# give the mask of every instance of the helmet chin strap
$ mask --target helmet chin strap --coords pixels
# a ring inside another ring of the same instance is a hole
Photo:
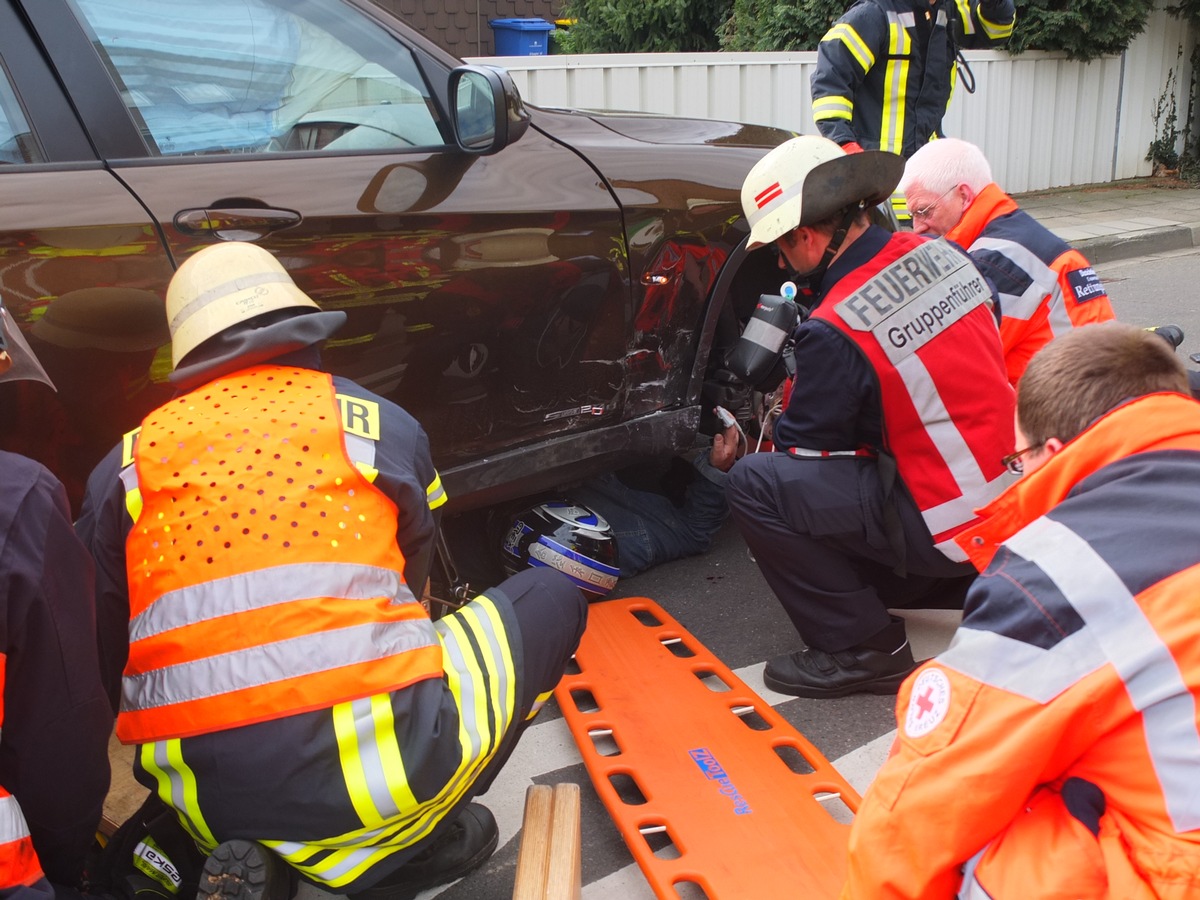
[[[807,283],[808,289],[814,293],[818,291],[822,280],[830,264],[842,246],[850,228],[865,206],[863,200],[846,208],[843,216],[829,242],[818,265],[807,273],[802,274],[796,273],[796,278]]]

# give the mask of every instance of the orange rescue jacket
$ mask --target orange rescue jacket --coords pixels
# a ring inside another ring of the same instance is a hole
[[[1105,415],[1043,466],[1014,485],[982,511],[983,521],[958,537],[977,564],[989,564],[969,593],[962,624],[948,649],[905,681],[897,701],[898,747],[869,789],[852,829],[845,900],[903,898],[1182,900],[1200,896],[1200,522],[1200,404],[1178,394],[1156,394],[1137,399]]]
[[[999,295],[1001,316],[1000,335],[1009,381],[1015,387],[1033,355],[1046,343],[1074,327],[1115,319],[1109,297],[1092,267],[1084,257],[1018,207],[995,183],[986,185],[946,237],[966,248],[981,272],[991,280]]]

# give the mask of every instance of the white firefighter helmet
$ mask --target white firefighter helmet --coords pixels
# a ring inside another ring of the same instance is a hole
[[[187,259],[177,270],[168,287],[166,301],[166,313],[172,340],[172,360],[176,368],[187,353],[205,341],[232,326],[266,313],[288,308],[319,310],[318,305],[297,287],[286,270],[271,253],[253,244],[244,242],[223,242],[206,247]]]
[[[815,135],[805,135],[793,138],[770,151],[748,173],[741,190],[741,202],[751,228],[748,250],[773,242],[798,227],[818,222],[855,203],[872,206],[886,199],[896,187],[903,173],[905,161],[896,154],[874,150],[848,154],[832,140]]]

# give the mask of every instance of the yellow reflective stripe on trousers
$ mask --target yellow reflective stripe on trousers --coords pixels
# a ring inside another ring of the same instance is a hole
[[[820,121],[834,119],[852,120],[854,105],[852,99],[842,96],[827,96],[812,100],[812,107],[814,121]]]
[[[496,752],[514,717],[516,700],[516,675],[508,636],[500,612],[486,594],[434,624],[443,647],[444,669],[448,688],[455,695],[460,712],[458,737],[463,761],[436,796],[419,805],[411,794],[395,737],[389,697],[382,696],[340,705],[332,711],[347,789],[365,827],[319,841],[306,843],[268,840],[264,842],[309,877],[336,889],[352,882],[389,855],[427,836],[453,805],[461,799]],[[399,812],[390,817],[384,814],[388,806]]]
[[[526,717],[526,721],[532,720],[537,714],[553,694],[553,688],[551,690],[538,695],[529,713]]]
[[[416,808],[417,802],[410,789],[395,732],[395,724],[389,695],[374,696],[336,705],[332,711],[344,778],[353,806],[365,826],[378,827],[399,816],[402,810]]]
[[[198,844],[207,852],[215,848],[218,843],[211,832],[199,807],[195,775],[183,759],[181,742],[178,738],[139,745],[138,749],[140,762],[143,769],[157,781],[157,795],[167,804],[181,813],[184,827]]]
[[[869,46],[856,31],[848,23],[839,23],[829,30],[821,41],[840,41],[859,64],[865,74],[874,64],[875,57]]]

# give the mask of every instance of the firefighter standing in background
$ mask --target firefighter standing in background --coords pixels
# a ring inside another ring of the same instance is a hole
[[[869,789],[853,823],[845,900],[1064,897],[1180,900],[1200,896],[1200,745],[1196,713],[1200,698],[1200,408],[1189,395],[1185,370],[1160,337],[1117,322],[1075,328],[1034,356],[1020,385],[1017,411],[1018,451],[1008,459],[1024,476],[983,510],[983,520],[958,540],[984,570],[969,592],[965,616],[949,648],[907,680],[897,702],[898,746]]]
[[[103,691],[98,663],[90,560],[72,528],[65,490],[45,467],[22,456],[0,451],[0,788],[0,898],[7,900],[52,900],[56,890],[80,888],[85,856],[92,844],[109,783],[108,742],[113,717]],[[0,303],[0,382],[22,380],[49,382],[8,313]]]
[[[949,138],[925,145],[907,161],[899,190],[905,193],[915,232],[946,237],[967,249],[979,271],[990,279],[1000,299],[1000,334],[1009,381],[1015,387],[1031,357],[1049,341],[1077,326],[1116,318],[1104,286],[1085,257],[1022,210],[992,179],[991,167],[981,150],[970,142]]]
[[[868,209],[895,189],[903,168],[901,157],[873,150],[848,155],[826,138],[802,135],[772,150],[749,172],[742,189],[752,248],[773,242],[787,268],[806,275],[817,299],[807,319],[794,331],[795,387],[772,435],[776,452],[748,454],[730,469],[727,493],[733,516],[766,579],[797,628],[807,648],[769,661],[763,674],[766,685],[782,693],[822,699],[857,692],[894,693],[914,666],[902,619],[889,615],[888,607],[959,603],[974,570],[951,537],[975,519],[974,509],[998,494],[1006,480],[1001,458],[1013,448],[1013,393],[1005,378],[990,289],[961,249],[907,232],[892,233],[869,224]]]
[[[881,149],[907,158],[929,141],[942,136],[942,121],[956,83],[956,58],[959,50],[998,47],[1012,35],[1016,9],[1012,0],[859,0],[832,26],[819,43],[817,65],[811,79],[813,117],[821,134],[852,152],[861,149]],[[907,219],[902,196],[894,195],[891,201],[899,217]]]
[[[555,686],[583,631],[587,609],[581,594],[562,574],[545,568],[521,572],[435,624],[417,599],[425,584],[436,528],[434,510],[446,500],[421,426],[401,408],[344,379],[319,372],[319,346],[346,318],[342,312],[320,312],[269,252],[250,244],[226,243],[206,248],[183,263],[168,287],[167,308],[178,397],[156,410],[92,474],[78,528],[97,559],[99,604],[127,626],[124,636],[113,633],[105,659],[110,674],[122,668],[117,734],[137,746],[135,776],[177,810],[182,823],[209,855],[199,890],[210,897],[271,900],[287,896],[296,874],[327,890],[356,897],[398,900],[460,876],[485,861],[498,843],[495,818],[472,798],[487,788],[523,729]]]

